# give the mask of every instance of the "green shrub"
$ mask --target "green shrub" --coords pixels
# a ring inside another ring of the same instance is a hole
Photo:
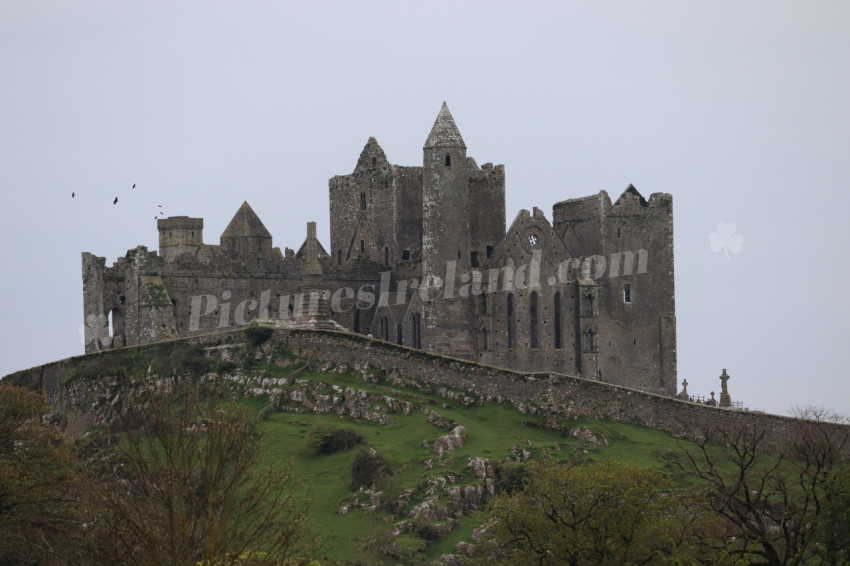
[[[309,438],[310,446],[325,454],[330,454],[349,450],[364,442],[364,437],[351,428],[332,428],[330,429],[318,429],[310,433]]]
[[[361,449],[356,455],[352,464],[352,489],[357,489],[361,487],[369,488],[388,476],[392,475],[392,472],[389,461],[382,455],[367,449]]]
[[[524,489],[527,483],[531,480],[533,475],[532,471],[528,465],[516,462],[507,461],[503,463],[496,468],[496,481],[494,487],[496,494],[503,493],[511,494],[517,491]]]
[[[273,334],[274,329],[272,328],[261,326],[253,326],[248,328],[247,328],[245,332],[249,342],[252,346],[257,347],[269,340]]]

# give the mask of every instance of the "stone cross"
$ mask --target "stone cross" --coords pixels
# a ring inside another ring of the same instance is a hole
[[[727,386],[727,381],[731,378],[727,373],[725,368],[724,368],[720,377],[721,383],[720,406],[723,407],[730,407],[732,403],[730,394],[729,394]]]
[[[683,390],[678,394],[677,398],[681,400],[689,401],[690,397],[687,391],[687,387],[688,383],[686,379],[682,381]]]

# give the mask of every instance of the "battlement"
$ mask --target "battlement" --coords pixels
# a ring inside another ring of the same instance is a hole
[[[665,193],[653,193],[650,197],[648,201],[637,191],[633,185],[629,185],[627,188],[613,204],[610,213],[613,215],[629,215],[649,213],[656,213],[660,210],[664,213],[669,211],[672,206],[672,195]]]
[[[157,226],[159,231],[166,230],[203,230],[203,218],[192,218],[185,216],[175,216],[171,217],[163,218],[157,220]]]
[[[483,178],[499,178],[504,179],[505,169],[503,164],[494,165],[490,162],[486,163],[479,167],[473,157],[469,156],[467,158],[467,171],[470,179]]]
[[[184,254],[197,255],[199,249],[203,244],[203,218],[191,218],[184,216],[175,216],[156,220],[159,233],[159,254],[167,261],[172,261]]]

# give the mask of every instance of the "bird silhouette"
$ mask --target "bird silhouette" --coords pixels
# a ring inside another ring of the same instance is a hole
[[[76,197],[75,196],[75,192],[72,192],[72,198]]]
[[[135,189],[136,185],[135,182],[132,187],[132,189]]]
[[[113,202],[113,205],[117,204],[118,200],[118,196],[117,198],[116,196]]]
[[[160,211],[159,214],[164,216],[164,213]]]
[[[158,205],[158,207],[162,208],[163,205],[159,204],[161,205]]]

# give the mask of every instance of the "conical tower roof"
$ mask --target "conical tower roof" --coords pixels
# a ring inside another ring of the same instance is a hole
[[[424,148],[437,147],[461,147],[467,149],[464,142],[446,103],[444,102],[427,139]]]
[[[259,237],[270,238],[272,237],[259,218],[246,201],[241,206],[220,237],[223,239],[241,237]]]

